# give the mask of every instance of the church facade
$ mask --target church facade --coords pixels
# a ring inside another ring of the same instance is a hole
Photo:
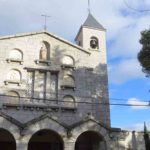
[[[76,43],[75,45],[66,40],[45,31],[41,32],[28,33],[9,36],[0,37],[0,79],[0,149],[5,150],[122,150],[131,149],[144,150],[144,144],[143,133],[131,132],[111,127],[110,122],[110,113],[108,91],[107,61],[106,54],[106,30],[90,13],[85,22],[81,27],[75,39]]]

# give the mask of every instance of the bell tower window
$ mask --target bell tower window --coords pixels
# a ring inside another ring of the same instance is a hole
[[[99,47],[98,39],[95,37],[91,37],[90,42],[90,47],[93,49],[98,49]]]

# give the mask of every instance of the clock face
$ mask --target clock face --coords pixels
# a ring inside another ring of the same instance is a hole
[[[90,43],[90,47],[93,49],[97,49],[98,47],[98,42],[97,38],[93,37],[92,36]]]

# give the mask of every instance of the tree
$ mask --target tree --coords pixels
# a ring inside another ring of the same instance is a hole
[[[138,54],[138,59],[142,67],[142,71],[146,74],[147,77],[150,77],[150,28],[149,30],[145,30],[141,32],[141,36],[140,43],[142,44],[142,48]]]
[[[145,146],[146,150],[150,150],[150,143],[149,134],[147,130],[146,123],[144,121],[144,134]]]

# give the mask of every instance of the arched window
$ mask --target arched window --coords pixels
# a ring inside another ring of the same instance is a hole
[[[20,71],[19,71],[15,69],[11,70],[10,70],[7,75],[7,80],[14,81],[19,81],[17,82],[21,81],[21,75]]]
[[[21,50],[17,49],[14,49],[10,51],[9,55],[9,59],[18,60],[23,60],[23,54]]]
[[[94,37],[91,37],[90,42],[90,47],[93,49],[98,49],[99,47],[99,45],[98,38]]]
[[[74,66],[75,64],[74,59],[70,56],[64,56],[62,59],[62,63],[63,65]]]
[[[73,76],[71,75],[65,75],[63,79],[63,87],[66,88],[75,88],[75,81]]]
[[[17,93],[19,92],[13,91],[9,91],[9,93],[8,91],[6,95],[9,96],[15,97],[19,97],[21,96]]]
[[[66,107],[75,108],[75,100],[72,96],[68,95],[66,96],[64,96],[63,101],[63,106]]]
[[[14,91],[10,91],[6,93],[6,97],[7,96],[5,100],[5,102],[10,104],[19,103],[19,100],[20,96],[18,92]]]
[[[39,57],[40,60],[50,60],[50,44],[48,42],[44,41],[41,43],[41,45]]]

